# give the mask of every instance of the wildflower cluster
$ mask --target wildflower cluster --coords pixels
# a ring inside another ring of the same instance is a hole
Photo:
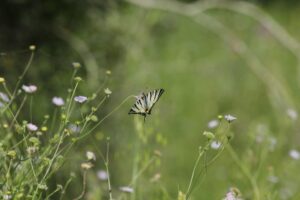
[[[203,168],[206,168],[214,162],[219,156],[223,151],[228,144],[228,143],[231,138],[231,136],[228,129],[230,124],[238,118],[231,115],[224,115],[226,116],[218,115],[218,119],[214,119],[208,122],[208,128],[212,130],[215,129],[214,133],[210,131],[203,131],[203,135],[207,140],[204,146],[199,146],[199,150],[197,159],[193,168],[192,174],[186,192],[179,191],[178,200],[187,200],[190,196],[197,184],[200,176],[203,175]],[[214,154],[211,160],[207,161],[203,158],[209,153],[209,148],[219,151]],[[201,160],[205,161],[205,164],[201,166]],[[237,199],[229,199],[229,198],[225,200],[239,200]]]
[[[91,98],[81,95],[77,95],[78,91],[78,86],[81,82],[82,78],[76,76],[72,82],[68,95],[54,96],[49,102],[54,114],[46,114],[43,119],[36,119],[32,113],[28,116],[21,111],[27,106],[31,110],[36,97],[41,89],[37,85],[31,84],[21,84],[28,69],[27,67],[20,80],[14,89],[10,90],[4,77],[0,77],[0,134],[2,139],[0,143],[0,153],[1,157],[0,166],[2,170],[0,177],[2,186],[0,190],[1,199],[49,199],[58,192],[62,199],[67,186],[60,185],[54,188],[48,184],[48,180],[62,167],[67,154],[75,143],[92,132],[90,127],[97,127],[98,118],[96,112],[111,93],[110,89],[106,89],[102,94],[95,95]],[[96,159],[96,155],[91,151],[87,151],[86,155],[87,160],[80,165],[83,170],[89,170],[95,165]],[[73,63],[75,76],[80,67],[80,63]],[[98,177],[104,180],[108,178],[103,172]],[[33,53],[36,48],[33,44],[29,49]],[[81,109],[83,105],[85,108]]]

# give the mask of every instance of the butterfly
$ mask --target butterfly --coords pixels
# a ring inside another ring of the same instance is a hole
[[[157,89],[144,94],[146,93],[143,93],[135,98],[137,98],[137,99],[135,103],[130,110],[128,114],[139,114],[143,116],[145,121],[146,116],[151,114],[151,111],[156,102],[159,100],[160,96],[164,93],[164,89]]]

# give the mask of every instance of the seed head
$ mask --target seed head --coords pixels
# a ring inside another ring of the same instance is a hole
[[[34,45],[30,45],[29,48],[29,50],[33,51],[36,50],[36,46]]]
[[[73,62],[72,64],[75,69],[79,69],[81,66],[82,65],[78,62]]]
[[[112,93],[112,91],[108,88],[107,87],[104,91],[105,94],[109,97]]]
[[[85,162],[81,164],[81,168],[85,170],[88,170],[92,168],[93,166],[94,165],[90,162]]]
[[[0,83],[5,83],[5,78],[4,77],[0,77]]]

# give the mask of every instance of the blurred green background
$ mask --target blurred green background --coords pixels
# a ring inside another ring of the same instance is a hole
[[[126,115],[134,100],[128,101],[93,134],[76,146],[59,174],[52,181],[53,187],[67,180],[70,171],[79,172],[68,193],[68,198],[76,196],[81,189],[80,163],[88,149],[97,152],[97,148],[105,151],[106,143],[104,138],[111,137],[111,171],[113,191],[118,194],[117,188],[130,182],[134,168],[135,159],[139,158],[141,168],[155,149],[162,153],[160,160],[146,170],[138,181],[135,195],[135,199],[176,199],[178,190],[186,190],[195,159],[200,145],[206,141],[202,134],[203,130],[208,130],[207,123],[221,114],[232,114],[239,119],[230,126],[235,138],[230,143],[256,179],[262,194],[262,199],[300,199],[299,161],[292,159],[289,155],[290,149],[299,149],[299,119],[289,116],[289,111],[298,111],[300,107],[300,46],[298,42],[300,33],[300,7],[298,1],[219,1],[172,1],[165,3],[159,1],[152,5],[143,0],[136,4],[125,1],[76,1],[62,0],[39,2],[23,0],[3,0],[0,7],[0,53],[0,74],[6,77],[9,87],[13,88],[17,78],[22,72],[30,54],[26,49],[29,44],[36,44],[37,50],[34,61],[23,82],[36,84],[40,88],[36,100],[37,104],[34,108],[34,121],[42,121],[42,116],[51,112],[51,98],[58,95],[64,96],[69,86],[73,61],[82,63],[83,67],[80,72],[85,81],[80,88],[80,94],[89,96],[101,86],[109,87],[113,93],[98,116],[104,116],[130,95],[157,88],[164,88],[166,91],[146,122],[144,136],[138,135],[138,126],[135,117]],[[251,185],[228,153],[225,151],[220,157],[206,172],[205,176],[193,193],[192,199],[222,199],[230,186],[238,187],[246,199],[253,199]],[[104,166],[100,156],[93,172],[89,173],[86,199],[106,199],[105,182],[97,181],[96,172]],[[161,174],[160,180],[154,184],[149,180],[157,173]],[[112,74],[107,81],[105,70],[111,70]],[[198,11],[205,8],[203,12],[192,15],[192,11]],[[271,176],[279,178],[276,182],[269,180]],[[164,9],[153,9],[156,6]]]

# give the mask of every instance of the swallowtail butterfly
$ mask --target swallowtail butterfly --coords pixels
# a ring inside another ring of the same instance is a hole
[[[164,89],[157,89],[144,94],[146,93],[143,93],[140,95],[135,98],[137,98],[135,103],[130,110],[128,114],[139,114],[143,116],[145,120],[146,116],[151,114],[151,111],[156,102],[159,100],[160,96],[164,93]]]

